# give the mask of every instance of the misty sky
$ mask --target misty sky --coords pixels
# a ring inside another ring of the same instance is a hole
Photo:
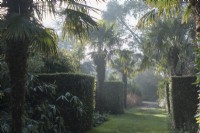
[[[88,0],[87,3],[87,5],[98,9],[102,11],[106,10],[106,5],[109,0],[107,0],[104,2],[97,2],[94,0]],[[46,16],[44,20],[43,19],[43,23],[46,27],[55,28],[56,22],[58,18],[57,17],[55,18],[51,16]],[[96,12],[91,12],[91,14],[94,18],[101,19],[101,12],[95,13]]]

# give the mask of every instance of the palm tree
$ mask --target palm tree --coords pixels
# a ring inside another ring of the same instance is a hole
[[[100,22],[98,30],[95,30],[90,33],[91,42],[91,46],[94,50],[92,53],[92,58],[96,66],[97,78],[97,96],[96,109],[102,112],[102,107],[101,109],[102,101],[101,94],[105,77],[106,63],[107,59],[109,59],[111,54],[112,54],[116,46],[117,46],[118,48],[120,39],[119,40],[119,35],[115,33],[114,28],[114,24],[111,24],[109,25],[102,21],[103,22]]]
[[[176,15],[180,13],[181,13],[182,9],[182,6],[183,8],[185,4],[186,6],[185,11],[183,17],[183,22],[187,22],[190,15],[194,15],[193,16],[195,20],[197,36],[199,34],[200,30],[200,1],[198,0],[161,0],[145,0],[146,4],[153,8],[153,9],[145,14],[140,20],[138,24],[139,26],[143,26],[149,23],[150,23],[158,18],[158,17],[163,16],[167,16],[167,17]]]
[[[66,15],[65,22],[63,25],[63,35],[67,35],[67,30],[70,34],[74,33],[78,36],[82,36],[91,27],[97,25],[88,14],[88,9],[89,7],[82,4],[77,0],[35,0],[3,0],[0,4],[1,9],[0,20],[0,24],[2,28],[0,29],[1,35],[1,40],[6,46],[6,60],[8,65],[10,77],[10,85],[12,89],[11,96],[12,124],[12,133],[22,133],[23,119],[23,108],[25,100],[25,96],[26,88],[25,84],[26,82],[27,64],[27,60],[30,50],[36,50],[36,48],[47,53],[56,53],[57,47],[56,34],[52,31],[54,30],[46,29],[40,22],[45,14],[49,13],[54,14],[56,13],[56,5],[59,1],[61,6],[65,3],[67,4],[66,9],[62,13]],[[85,0],[82,2],[86,2]]]
[[[126,102],[127,96],[128,78],[134,71],[135,70],[136,72],[137,67],[136,67],[137,65],[136,64],[138,63],[139,59],[141,56],[140,54],[134,54],[133,51],[127,50],[123,49],[125,50],[121,50],[117,51],[117,55],[118,57],[113,60],[111,60],[111,64],[112,68],[116,69],[117,71],[121,73],[122,77],[122,80],[124,84],[124,104],[125,108],[127,107]]]
[[[154,23],[145,34],[145,37],[144,42],[141,48],[145,56],[144,61],[150,60],[151,64],[154,65],[167,75],[176,75],[191,74],[191,70],[194,68],[188,67],[193,63],[194,65],[194,57],[193,53],[194,51],[195,45],[191,44],[193,43],[193,38],[194,31],[193,29],[194,25],[191,21],[186,24],[181,24],[181,22],[180,18],[172,18],[174,19],[163,20],[159,20]]]

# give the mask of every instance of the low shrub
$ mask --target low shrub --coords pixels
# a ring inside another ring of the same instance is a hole
[[[198,99],[197,100],[198,95],[196,85],[192,84],[196,81],[196,77],[192,76],[190,77],[172,77],[171,90],[171,103],[172,101],[171,107],[173,123],[175,130],[181,130],[185,132],[195,133],[197,131],[198,123],[197,125],[194,117],[196,113],[197,109]]]
[[[106,114],[101,114],[97,112],[93,114],[93,127],[95,127],[105,122],[106,121],[108,121],[108,115]]]
[[[49,55],[48,57],[44,57],[43,60],[43,64],[44,64],[41,68],[41,72],[46,73],[50,73],[63,72],[67,73],[68,72],[75,72],[79,69],[79,65],[77,59],[72,56],[69,51],[64,50],[60,50],[56,56],[54,55]]]
[[[124,112],[124,94],[123,83],[121,82],[106,82],[105,81],[103,90],[102,95],[103,98],[102,103],[103,101],[102,105],[103,109],[105,112],[109,112],[115,114],[120,114]]]

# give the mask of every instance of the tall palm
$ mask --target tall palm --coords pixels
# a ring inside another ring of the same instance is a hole
[[[101,109],[102,101],[101,94],[105,78],[106,62],[107,60],[113,52],[115,48],[119,46],[119,34],[116,34],[115,30],[114,32],[114,24],[106,24],[106,22],[101,21],[99,24],[99,28],[96,30],[92,31],[90,35],[91,41],[91,46],[93,49],[92,56],[95,66],[96,64],[97,80],[97,100],[96,107],[101,113],[102,107]]]
[[[127,107],[126,102],[127,96],[128,78],[134,71],[135,70],[137,69],[137,63],[139,63],[139,58],[142,56],[139,54],[134,54],[134,52],[129,50],[125,50],[126,49],[122,50],[118,50],[117,53],[117,58],[116,58],[112,60],[111,59],[111,64],[112,68],[116,69],[117,71],[121,73],[122,77],[122,81],[124,84],[124,106]]]
[[[23,119],[23,108],[25,99],[26,85],[25,87],[26,80],[27,64],[27,60],[29,51],[36,48],[47,53],[56,53],[57,45],[56,39],[56,35],[53,31],[42,26],[40,22],[45,14],[49,13],[56,14],[56,5],[59,1],[61,6],[66,2],[66,9],[62,13],[66,15],[65,22],[63,26],[63,34],[66,35],[67,28],[70,34],[74,33],[79,36],[83,35],[91,26],[96,26],[96,24],[88,14],[88,9],[89,7],[82,4],[77,0],[31,0],[3,0],[0,4],[1,9],[0,20],[1,29],[0,30],[1,36],[1,40],[6,46],[6,59],[8,66],[11,80],[10,85],[12,89],[11,95],[12,123],[12,133],[22,133]],[[81,1],[85,3],[85,0]]]

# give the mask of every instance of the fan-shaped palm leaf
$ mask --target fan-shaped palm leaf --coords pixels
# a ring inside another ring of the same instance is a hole
[[[65,9],[62,13],[66,15],[65,21],[63,25],[62,33],[63,35],[63,39],[66,38],[67,32],[70,35],[75,35],[79,37],[80,38],[85,36],[89,31],[89,29],[94,28],[92,27],[97,27],[97,23],[88,15],[86,14],[87,12],[87,10],[77,10],[77,11],[70,9]]]
[[[45,28],[41,28],[43,27],[36,29],[38,30],[38,34],[34,35],[32,39],[31,40],[31,51],[35,52],[39,51],[46,54],[56,54],[57,52],[58,41],[58,37],[54,30],[53,29]]]
[[[41,25],[36,22],[32,21],[29,20],[18,14],[14,14],[11,16],[6,20],[5,19],[4,23],[0,26],[5,27],[2,31],[1,42],[6,43],[6,40],[19,40],[24,41],[26,40],[28,44],[32,49],[31,50],[35,51],[39,51],[45,53],[56,53],[57,49],[57,42],[58,42],[56,33],[51,29],[45,28]]]
[[[147,5],[151,5],[149,6],[153,8],[153,9],[145,14],[139,21],[139,24],[138,22],[137,27],[143,27],[148,25],[154,23],[157,18],[162,17],[172,17],[176,16],[181,13],[184,4],[186,3],[186,9],[184,13],[183,18],[182,17],[183,22],[188,22],[188,18],[190,17],[193,7],[191,3],[189,5],[189,1],[179,0],[146,0]]]

